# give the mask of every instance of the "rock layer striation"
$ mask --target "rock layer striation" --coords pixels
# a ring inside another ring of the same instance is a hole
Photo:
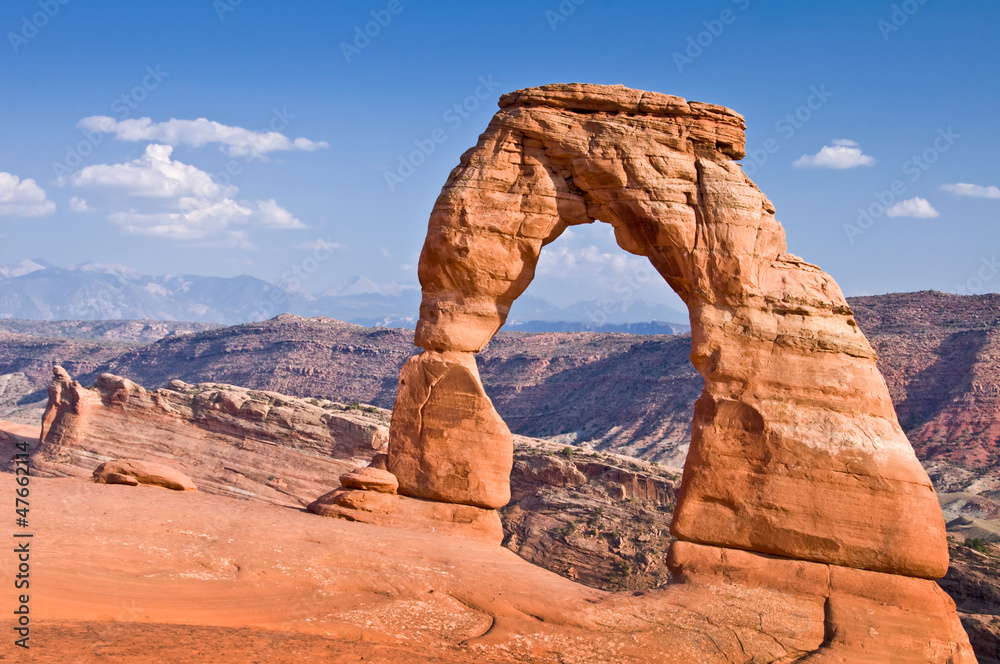
[[[41,475],[89,477],[94,469],[97,480],[108,483],[125,480],[107,475],[130,476],[142,483],[172,484],[176,488],[198,487],[201,491],[301,508],[328,489],[330,480],[363,464],[386,447],[388,436],[385,412],[367,413],[330,402],[299,399],[280,394],[212,383],[195,385],[173,380],[167,389],[147,390],[126,378],[103,373],[90,389],[73,380],[63,368],[55,366],[39,443],[32,451],[33,468]]]
[[[707,565],[703,560],[742,560],[725,552],[743,549],[778,577],[785,558],[818,573],[815,586],[827,594],[827,650],[809,661],[853,659],[867,647],[867,633],[882,630],[881,646],[917,652],[923,627],[887,610],[869,625],[861,615],[879,605],[923,603],[934,608],[934,653],[925,661],[961,661],[971,651],[947,597],[929,580],[944,576],[948,566],[945,526],[932,486],[900,426],[873,351],[835,281],[821,269],[789,253],[772,204],[738,166],[745,146],[743,117],[725,108],[622,87],[573,84],[527,89],[505,95],[487,129],[452,172],[433,208],[418,268],[423,294],[414,343],[425,350],[403,365],[390,434],[387,468],[399,478],[399,493],[420,498],[489,508],[504,505],[512,456],[510,435],[482,388],[473,358],[502,326],[513,302],[531,283],[541,251],[570,226],[600,221],[612,224],[619,247],[648,259],[688,306],[692,331],[691,361],[706,383],[694,411],[691,441],[671,530],[682,544],[674,547],[671,566],[679,570]],[[886,592],[859,603],[834,601],[841,595],[856,596],[870,580]]]

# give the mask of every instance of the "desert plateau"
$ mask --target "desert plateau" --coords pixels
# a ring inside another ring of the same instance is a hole
[[[0,664],[262,664],[346,662],[390,664],[1000,664],[1000,264],[996,258],[1000,136],[987,110],[997,106],[1000,6],[984,2],[793,3],[723,0],[701,3],[576,0],[494,3],[286,3],[213,0],[95,5],[64,0],[13,0],[0,9],[5,45],[0,130],[0,491],[6,546],[0,564]]]

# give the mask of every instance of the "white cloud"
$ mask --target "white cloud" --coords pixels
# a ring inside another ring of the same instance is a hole
[[[561,307],[582,301],[597,301],[625,312],[637,301],[666,303],[674,307],[684,306],[665,281],[656,271],[647,258],[627,253],[618,246],[611,224],[597,222],[591,224],[577,225],[565,230],[558,239],[542,248],[536,268],[535,278],[529,289],[530,294],[543,298]]]
[[[899,202],[887,209],[886,214],[891,217],[937,218],[939,214],[926,199],[919,197],[910,198]]]
[[[37,185],[36,181],[30,178],[22,180],[17,176],[6,172],[0,172],[0,216],[35,217],[45,216],[54,212],[56,208],[55,203],[48,199],[43,189]]]
[[[804,155],[792,163],[797,168],[817,168],[846,169],[861,166],[872,166],[875,162],[874,158],[864,154],[856,142],[848,139],[833,139],[832,145],[824,146],[814,155]]]
[[[78,128],[112,134],[120,141],[151,141],[172,146],[185,145],[199,147],[209,143],[220,143],[223,151],[233,157],[263,157],[267,152],[296,150],[311,151],[329,147],[328,143],[321,141],[315,142],[305,138],[291,139],[278,131],[260,132],[226,125],[203,118],[192,120],[171,119],[165,122],[154,123],[149,117],[127,119],[119,121],[107,116],[90,116],[79,121]]]
[[[235,195],[236,188],[231,186],[224,188],[213,181],[211,175],[195,167],[170,159],[173,148],[167,145],[152,144],[147,146],[142,157],[123,164],[102,164],[89,166],[72,175],[70,179],[73,185],[80,187],[110,187],[130,196],[168,199],[189,196],[212,198]],[[66,178],[60,178],[60,183],[64,182]]]
[[[985,198],[1000,198],[1000,189],[996,186],[986,186],[963,183],[958,183],[954,184],[944,184],[940,188],[956,195],[963,196]]]
[[[72,185],[126,197],[126,201],[138,199],[144,205],[144,209],[129,208],[111,213],[107,219],[128,232],[173,240],[246,247],[252,246],[246,238],[246,228],[300,229],[305,227],[294,215],[271,199],[252,202],[233,200],[239,190],[234,186],[221,186],[214,182],[209,174],[193,166],[171,159],[172,146],[150,144],[141,158],[122,164],[104,164],[89,166],[72,175],[68,180]]]
[[[90,211],[90,209],[85,199],[79,197],[71,197],[69,203],[71,211],[78,213],[82,213]]]
[[[617,247],[612,228],[604,224],[594,224],[588,227],[578,227],[565,230],[557,241],[542,249],[536,269],[536,274],[554,276],[560,278],[590,280],[597,278],[608,279],[630,274],[639,271],[644,273],[652,271],[648,259],[629,254]]]

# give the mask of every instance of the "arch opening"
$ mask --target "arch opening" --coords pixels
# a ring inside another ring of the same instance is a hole
[[[400,493],[424,499],[494,508],[507,504],[512,453],[511,434],[483,390],[474,356],[503,325],[512,304],[532,282],[541,250],[571,226],[602,220],[611,224],[621,249],[645,257],[687,305],[692,329],[691,361],[706,382],[692,422],[692,439],[672,528],[679,540],[872,570],[936,579],[948,569],[944,525],[931,485],[900,428],[870,345],[860,332],[836,283],[822,270],[787,252],[783,230],[774,217],[774,207],[735,163],[744,155],[743,118],[729,109],[621,87],[572,84],[529,89],[505,95],[490,125],[451,173],[432,211],[418,269],[423,296],[414,342],[424,350],[403,366],[390,434],[388,468],[399,479]]]

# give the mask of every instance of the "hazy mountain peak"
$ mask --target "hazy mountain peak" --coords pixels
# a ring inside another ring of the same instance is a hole
[[[120,263],[109,263],[88,262],[69,267],[70,270],[78,270],[84,272],[99,273],[136,279],[144,277],[141,273]]]
[[[359,275],[353,275],[341,281],[322,293],[323,296],[343,296],[352,295],[371,294],[386,295],[379,285],[367,277]]]
[[[41,259],[25,259],[17,263],[9,265],[0,266],[0,275],[10,278],[22,276],[40,270],[47,269],[54,266]]]
[[[329,297],[340,297],[362,295],[380,295],[388,297],[397,297],[408,291],[416,291],[420,288],[418,284],[392,282],[383,284],[379,284],[364,275],[351,275],[319,295]]]

